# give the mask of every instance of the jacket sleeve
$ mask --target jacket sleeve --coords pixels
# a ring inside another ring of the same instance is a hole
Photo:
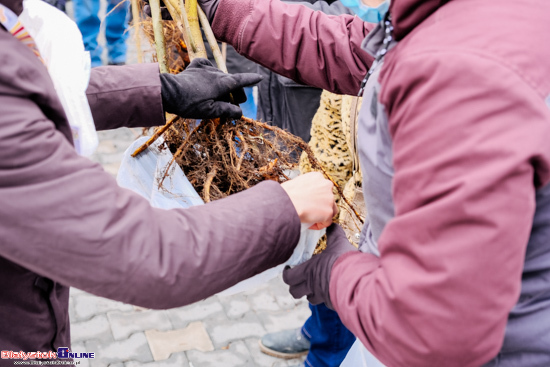
[[[289,258],[299,238],[300,221],[291,201],[279,184],[272,182],[262,183],[249,190],[209,204],[188,209],[161,210],[151,207],[147,201],[131,191],[118,187],[114,179],[97,164],[77,155],[68,141],[45,115],[28,93],[13,88],[9,90],[0,72],[1,89],[0,100],[0,203],[0,256],[41,275],[68,286],[74,286],[97,295],[150,308],[169,308],[188,304],[205,298],[257,273],[281,263]],[[34,89],[36,83],[26,82]]]
[[[220,0],[213,23],[213,30],[218,39],[232,44],[239,53],[277,73],[303,84],[325,89],[334,93],[357,95],[361,82],[373,60],[361,47],[361,43],[373,25],[351,15],[331,16],[318,11],[314,11],[303,5],[283,3],[277,0]]]
[[[96,127],[99,130],[115,129],[121,127],[147,127],[163,125],[165,121],[161,95],[161,85],[159,74],[158,64],[154,63],[119,66],[104,66],[91,69],[90,81],[86,92]]]
[[[402,56],[389,53],[383,71],[380,101],[387,107],[393,143],[395,175],[393,185],[395,216],[385,227],[379,239],[380,258],[367,254],[346,254],[335,263],[331,276],[330,289],[331,300],[344,323],[376,357],[389,366],[479,366],[494,357],[501,347],[509,313],[518,300],[525,254],[533,220],[536,188],[548,182],[548,161],[549,112],[541,96],[526,81],[503,65],[479,55],[438,53]]]

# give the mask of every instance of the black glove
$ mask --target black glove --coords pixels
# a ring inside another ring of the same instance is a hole
[[[332,310],[333,308],[329,293],[330,277],[333,265],[338,258],[343,254],[348,252],[357,250],[348,240],[343,229],[336,224],[332,224],[327,230],[327,247],[321,254],[315,255],[309,260],[304,263],[293,268],[287,267],[283,273],[283,279],[290,287],[290,293],[295,298],[300,298],[306,295],[309,302],[314,305],[323,303]]]
[[[229,93],[231,93],[235,103],[239,104],[246,101],[246,95],[242,88],[253,85],[262,80],[262,76],[254,73],[226,74],[215,67],[206,59],[194,59],[184,71],[176,75],[168,74],[161,74],[161,92],[164,111],[186,118],[192,118],[201,119],[221,117],[238,118],[242,117],[242,111],[239,106],[229,103],[230,99]]]

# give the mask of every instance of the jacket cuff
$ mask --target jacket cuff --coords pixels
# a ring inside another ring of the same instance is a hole
[[[371,263],[370,267],[375,268],[379,266],[380,259],[374,255],[353,251],[344,254],[337,259],[332,268],[330,277],[329,288],[329,296],[334,309],[334,310],[340,314],[339,307],[353,301],[348,299],[346,295],[352,295],[354,290],[346,289],[341,289],[343,284],[347,289],[359,283],[356,278],[358,273],[354,270],[358,267],[364,268],[370,265],[365,263]],[[339,315],[343,319],[344,315]],[[364,274],[362,272],[358,274]]]
[[[251,15],[254,8],[254,0],[249,0],[245,1],[241,0],[220,0],[214,18],[212,25],[213,32],[219,41],[226,42],[232,45],[238,53],[239,52],[241,37],[242,39],[243,30]]]
[[[288,195],[281,185],[274,181],[268,180],[258,184],[251,188],[229,197],[239,200],[242,203],[246,203],[242,207],[252,207],[254,204],[259,210],[272,212],[270,215],[265,214],[266,218],[269,216],[278,229],[276,244],[272,244],[269,246],[276,246],[280,251],[267,251],[272,255],[268,262],[268,268],[274,267],[288,260],[292,254],[300,238],[301,226],[300,219],[293,204]],[[258,216],[263,215],[259,211]]]
[[[86,92],[96,127],[99,130],[112,129],[122,127],[147,127],[163,125],[165,121],[161,95],[161,86],[158,63],[148,63],[122,66],[105,66],[92,69],[89,84]]]

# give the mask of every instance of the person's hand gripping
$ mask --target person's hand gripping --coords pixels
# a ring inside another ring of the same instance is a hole
[[[332,222],[333,216],[336,215],[338,209],[334,200],[334,196],[332,191],[333,185],[330,181],[325,179],[321,173],[317,172],[311,172],[297,177],[281,184],[293,203],[302,223],[312,224],[311,229],[322,229],[328,227]]]
[[[358,251],[348,240],[343,229],[336,224],[332,224],[327,230],[327,248],[322,252],[304,263],[292,268],[286,267],[283,273],[283,279],[290,287],[290,293],[295,298],[300,298],[306,295],[309,302],[314,305],[324,303],[328,307],[333,309],[329,291],[330,279],[333,265],[340,256],[351,251]]]

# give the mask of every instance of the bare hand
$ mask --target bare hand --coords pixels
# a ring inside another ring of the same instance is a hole
[[[332,182],[325,179],[321,173],[317,172],[311,172],[281,184],[293,203],[302,223],[315,223],[309,228],[318,230],[328,227],[332,222],[332,218],[338,211],[332,190],[333,186]]]

